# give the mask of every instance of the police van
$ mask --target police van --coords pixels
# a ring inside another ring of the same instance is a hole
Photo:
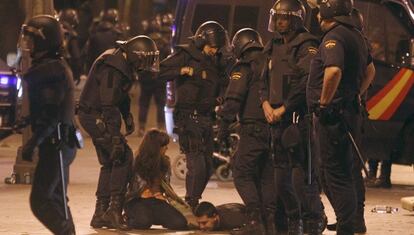
[[[364,32],[369,41],[377,73],[374,82],[368,92],[367,109],[369,113],[368,120],[364,127],[364,139],[361,147],[366,157],[376,159],[392,159],[394,163],[407,164],[414,164],[414,34],[414,6],[412,0],[355,0],[354,3],[364,17]],[[231,37],[241,28],[248,27],[256,29],[267,42],[272,36],[267,30],[270,9],[275,1],[265,0],[178,0],[175,21],[173,28],[173,45],[185,43],[201,23],[210,20],[215,20],[224,26]],[[174,105],[174,85],[171,81],[167,86],[167,102],[166,106],[167,130],[172,134],[172,109]],[[316,18],[317,10],[311,8],[305,3],[307,10],[306,24],[309,30],[316,35],[322,35]]]

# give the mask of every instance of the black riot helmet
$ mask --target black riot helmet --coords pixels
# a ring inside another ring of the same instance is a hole
[[[100,20],[105,22],[109,22],[113,24],[117,24],[119,20],[119,13],[117,9],[111,8],[100,12]]]
[[[353,0],[320,0],[319,5],[320,16],[322,20],[329,19],[334,19],[340,22],[353,25],[352,17],[351,19],[350,15],[351,14],[353,7]]]
[[[65,22],[70,25],[74,28],[79,24],[79,20],[77,11],[76,10],[71,8],[67,8],[60,11],[58,17],[59,22]]]
[[[258,32],[250,28],[244,28],[237,31],[232,40],[232,44],[234,55],[238,58],[240,58],[245,51],[252,48],[257,48],[262,49],[263,47],[262,39]]]
[[[63,34],[59,23],[56,18],[55,18],[50,15],[39,15],[30,19],[27,23],[22,25],[22,32],[23,40],[27,46],[30,51],[31,57],[33,58],[46,54],[58,54],[61,52],[63,44]]]
[[[206,45],[219,49],[227,44],[227,39],[226,32],[223,26],[217,22],[215,21],[208,21],[199,26],[195,34],[192,38],[194,40],[196,47],[200,48],[201,49]]]
[[[155,72],[159,72],[159,52],[155,43],[152,39],[147,36],[143,35],[139,35],[130,39],[127,41],[117,41],[122,51],[126,53],[126,57],[127,61],[131,64],[136,72],[148,71]]]
[[[270,10],[270,15],[269,20],[268,31],[273,32],[277,32],[283,35],[283,34],[303,28],[304,22],[306,15],[306,11],[304,6],[300,0],[277,0],[273,6]],[[278,29],[277,22],[278,18],[286,19],[289,20],[289,27],[286,29]]]

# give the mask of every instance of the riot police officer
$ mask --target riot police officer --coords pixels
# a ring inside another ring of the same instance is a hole
[[[161,62],[160,73],[158,78],[164,80],[175,80],[176,86],[176,101],[174,113],[174,119],[176,126],[175,130],[179,136],[180,149],[186,154],[187,162],[186,191],[186,200],[193,209],[197,205],[213,171],[212,161],[213,143],[212,115],[216,104],[216,98],[219,92],[219,78],[217,69],[214,62],[214,57],[219,49],[226,44],[226,33],[223,27],[218,23],[213,21],[209,21],[202,24],[197,30],[190,43],[185,45],[180,45],[175,48],[175,53],[171,55]]]
[[[82,125],[92,138],[101,167],[96,195],[97,198],[95,212],[90,224],[93,228],[112,227],[120,229],[126,229],[122,216],[123,203],[132,157],[132,152],[121,132],[121,116],[125,123],[127,135],[134,131],[133,117],[129,111],[130,107],[130,100],[128,92],[132,85],[134,78],[134,72],[150,71],[155,72],[159,69],[158,51],[154,42],[148,36],[137,36],[119,45],[117,49],[107,50],[96,60],[90,72],[86,83],[80,97],[79,118]]]
[[[292,177],[292,172],[307,169],[305,154],[308,141],[306,137],[308,132],[307,110],[305,99],[305,87],[311,61],[317,51],[318,40],[312,35],[307,30],[303,25],[306,13],[303,4],[298,0],[278,0],[270,10],[269,31],[275,34],[273,40],[265,47],[264,53],[268,59],[263,74],[262,106],[267,120],[271,125],[271,141],[275,164],[276,195],[283,202],[288,218],[288,226],[289,234],[303,234],[303,227],[301,213],[301,204],[306,214],[308,232],[312,234],[321,234],[324,228],[321,224],[322,212],[322,206],[315,176],[313,175],[311,185],[304,184],[300,200],[293,186]],[[304,177],[303,181],[308,180]]]
[[[365,187],[364,180],[362,174],[363,165],[360,159],[356,153],[354,153],[353,162],[353,170],[352,170],[355,189],[356,195],[357,204],[356,213],[354,219],[354,233],[366,233],[367,228],[366,228],[364,216],[365,196]],[[368,117],[368,113],[366,109],[366,93],[360,98],[359,113],[355,128],[356,130],[355,135],[355,139],[359,145],[361,143],[363,128],[364,123]],[[356,29],[363,33],[363,17],[358,9],[354,8],[351,13],[354,25]],[[336,223],[327,226],[327,230],[336,230]],[[372,58],[369,54],[368,63],[372,63]],[[326,192],[329,200],[332,201],[330,194]],[[365,37],[366,44],[369,45],[368,39]],[[366,185],[369,187],[369,184]]]
[[[354,182],[352,174],[353,164],[353,151],[351,143],[348,137],[349,133],[355,137],[359,112],[359,96],[364,93],[373,79],[375,69],[369,58],[369,52],[363,36],[355,27],[350,13],[353,7],[353,0],[327,0],[320,3],[318,18],[322,29],[325,33],[317,54],[312,62],[307,88],[307,104],[316,117],[314,122],[316,135],[314,139],[318,140],[318,148],[321,164],[320,168],[321,176],[331,197],[331,202],[337,218],[337,234],[352,234],[356,232],[354,222],[356,214],[357,202]]]
[[[87,71],[91,67],[96,58],[107,49],[114,48],[117,40],[124,39],[123,33],[117,26],[119,19],[119,15],[118,10],[110,8],[112,9],[103,10],[100,14],[100,20],[93,23],[90,30],[89,34],[89,38],[85,46],[84,51],[86,59],[85,63]]]
[[[79,45],[78,38],[78,34],[75,29],[79,23],[77,11],[71,8],[67,8],[60,12],[58,17],[63,29],[64,35],[64,45],[65,50],[64,57],[72,69],[73,77],[76,82],[79,82],[82,69],[81,55],[81,51]]]
[[[245,28],[238,31],[234,36],[232,42],[233,51],[238,60],[230,72],[230,81],[226,91],[223,107],[220,112],[221,119],[219,127],[218,142],[224,142],[229,135],[229,126],[236,118],[237,113],[241,124],[240,143],[235,155],[233,166],[233,175],[236,188],[246,207],[248,221],[242,229],[242,234],[265,234],[262,218],[261,209],[265,208],[265,215],[268,234],[274,234],[274,220],[273,163],[269,154],[269,148],[268,144],[269,136],[269,131],[266,120],[260,105],[259,89],[260,87],[260,76],[264,61],[262,55],[263,44],[260,35],[254,30],[249,28]],[[261,185],[259,188],[257,182]]]
[[[22,28],[23,39],[28,46],[32,60],[32,65],[24,75],[23,79],[27,82],[30,108],[30,119],[32,131],[32,135],[22,148],[22,158],[31,162],[34,149],[38,147],[39,160],[36,169],[30,199],[31,208],[35,216],[53,233],[69,235],[75,234],[75,229],[69,208],[67,208],[67,219],[65,213],[65,195],[62,189],[62,179],[66,189],[69,176],[69,166],[74,159],[76,153],[75,140],[75,130],[73,125],[74,113],[74,84],[70,69],[62,57],[63,41],[61,28],[58,21],[50,15],[40,15],[32,18]],[[64,180],[60,177],[63,170]],[[60,151],[62,155],[62,162],[60,162]]]

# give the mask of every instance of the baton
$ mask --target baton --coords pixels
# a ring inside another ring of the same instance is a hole
[[[311,114],[310,114],[308,122],[308,144],[307,148],[308,154],[308,185],[311,185],[312,183],[312,156],[311,141],[312,133],[311,135],[313,120]]]
[[[57,126],[58,143],[59,145],[58,149],[59,153],[59,167],[61,179],[62,194],[63,204],[65,216],[65,220],[69,220],[67,203],[66,192],[66,188],[64,172],[63,159],[63,155],[62,150],[60,146],[61,142],[61,123],[58,123]]]
[[[369,174],[368,172],[368,169],[366,168],[364,158],[363,158],[358,146],[357,145],[354,138],[348,128],[346,131],[346,132],[354,148],[355,152],[356,152],[358,157],[362,164],[362,167],[367,178]]]

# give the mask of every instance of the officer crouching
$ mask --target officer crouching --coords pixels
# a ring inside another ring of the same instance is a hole
[[[79,108],[79,121],[91,137],[96,150],[99,162],[101,166],[96,195],[97,198],[95,212],[90,224],[94,228],[100,228],[104,227],[122,229],[127,229],[122,216],[122,211],[132,158],[132,151],[124,136],[131,134],[135,128],[132,115],[130,111],[130,99],[128,92],[132,86],[135,77],[134,72],[139,73],[143,71],[149,71],[156,72],[159,67],[159,53],[153,40],[146,36],[141,35],[119,44],[119,48],[105,51],[93,64],[84,88],[81,94]],[[121,124],[123,118],[126,128],[126,134],[121,134]]]
[[[349,135],[355,136],[359,109],[359,96],[364,93],[373,79],[375,69],[370,59],[368,49],[363,36],[355,27],[350,14],[353,7],[353,0],[327,0],[320,4],[318,18],[322,29],[325,33],[317,54],[311,64],[309,79],[307,86],[307,102],[309,107],[314,113],[315,117],[314,126],[316,134],[314,139],[318,141],[318,147],[321,164],[321,178],[325,187],[325,191],[329,197],[337,218],[337,234],[354,234],[355,230],[354,223],[357,203],[352,173],[353,163],[353,151]]]

